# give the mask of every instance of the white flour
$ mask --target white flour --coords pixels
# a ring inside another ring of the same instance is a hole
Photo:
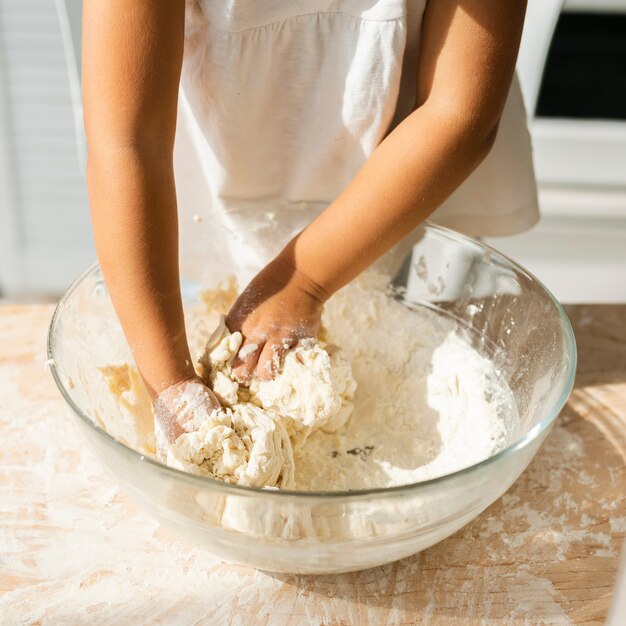
[[[282,373],[274,383],[254,383],[249,390],[241,388],[229,378],[229,361],[239,348],[240,336],[230,335],[223,324],[216,329],[203,363],[205,376],[210,371],[211,384],[231,413],[217,417],[214,427],[233,429],[224,439],[232,451],[234,436],[242,468],[233,466],[227,476],[219,473],[230,482],[321,491],[361,489],[406,484],[447,474],[481,461],[503,448],[514,434],[518,419],[513,395],[492,362],[473,349],[453,320],[421,307],[413,311],[388,296],[371,275],[360,278],[334,296],[326,305],[323,320],[330,355],[320,348],[327,343],[290,352]],[[211,475],[211,463],[202,456],[215,458],[216,432],[211,425],[196,435],[184,435],[176,444],[168,462],[180,468]],[[218,319],[203,309],[188,320],[192,349],[200,353]],[[224,312],[230,298],[216,290],[203,297],[206,307]],[[266,459],[274,450],[278,455],[260,474],[245,466],[249,459]],[[292,445],[284,441],[286,432]],[[266,426],[271,432],[261,432]]]
[[[405,484],[447,474],[485,459],[503,447],[507,441],[507,426],[516,424],[517,414],[512,392],[498,374],[492,362],[478,354],[458,332],[454,322],[426,309],[410,310],[384,293],[353,283],[330,300],[326,308],[324,321],[328,329],[328,340],[341,346],[344,355],[351,363],[357,386],[353,416],[344,428],[333,434],[313,433],[304,446],[295,446],[296,482],[299,489],[309,490],[370,488]]]
[[[253,383],[250,390],[241,389],[229,377],[229,363],[240,344],[240,338],[229,334],[223,323],[215,332],[204,361],[214,389],[226,404],[241,407],[251,402],[268,410],[273,419],[266,422],[273,428],[278,420],[290,435],[295,465],[295,484],[280,484],[303,490],[341,490],[401,485],[446,474],[483,460],[502,448],[507,440],[507,426],[516,422],[516,411],[512,393],[499,376],[492,362],[479,354],[463,339],[452,321],[426,309],[412,311],[369,283],[364,278],[343,289],[327,304],[324,316],[327,340],[341,349],[331,349],[330,360],[319,346],[290,353],[281,374],[274,383]],[[350,363],[356,386],[356,394],[345,359]],[[185,440],[187,457],[194,455]]]

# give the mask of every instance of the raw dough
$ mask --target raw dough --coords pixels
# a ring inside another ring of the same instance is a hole
[[[167,452],[167,464],[181,470],[222,479],[227,482],[259,487],[294,488],[294,466],[292,448],[287,434],[278,415],[270,411],[265,411],[250,404],[238,404],[233,407],[214,411],[197,429],[179,436]]]
[[[250,486],[295,488],[292,444],[300,446],[313,431],[321,429],[325,432],[332,432],[343,426],[351,415],[356,386],[349,363],[341,356],[339,349],[312,341],[294,348],[287,353],[281,368],[273,380],[265,381],[254,376],[249,386],[242,386],[232,378],[232,363],[242,343],[241,332],[230,333],[222,316],[217,327],[209,339],[200,361],[201,374],[225,408],[212,413],[208,422],[197,423],[194,428],[178,437],[167,453],[167,464],[180,469]],[[193,398],[184,398],[179,410],[190,411],[190,407],[202,405]]]
[[[273,411],[282,417],[288,432],[302,442],[310,432],[320,428],[325,432],[332,432],[344,425],[351,415],[356,387],[349,362],[341,355],[340,348],[321,342],[310,341],[297,346],[287,353],[281,368],[273,380],[263,380],[254,376],[248,387],[240,386],[231,376],[231,364],[238,351],[242,341],[241,332],[230,333],[222,315],[218,326],[209,339],[203,355],[200,360],[201,374],[223,404],[230,407],[238,402],[251,403],[264,409]]]

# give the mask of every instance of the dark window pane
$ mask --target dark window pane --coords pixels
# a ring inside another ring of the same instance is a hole
[[[538,100],[537,115],[545,117],[586,118],[591,119],[626,119],[626,14],[562,13],[559,19],[549,55]]]

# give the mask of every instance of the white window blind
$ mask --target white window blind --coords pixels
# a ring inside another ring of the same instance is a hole
[[[0,288],[6,293],[58,293],[94,258],[84,181],[79,168],[67,72],[59,22],[54,3],[50,0],[0,0],[0,91],[2,120],[0,130],[0,145],[2,169],[0,180],[3,190],[0,196],[0,247]]]

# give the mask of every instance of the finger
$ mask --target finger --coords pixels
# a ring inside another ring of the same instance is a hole
[[[205,400],[205,405],[209,416],[214,410],[223,408],[220,402],[213,392],[213,391],[207,388],[207,396]]]
[[[256,371],[257,376],[263,380],[269,380],[275,377],[283,363],[285,353],[296,343],[290,339],[282,339],[280,340],[268,341],[265,345],[258,359]]]
[[[318,339],[315,336],[307,335],[298,339],[296,345],[303,348],[308,349],[312,348],[319,343]]]
[[[172,444],[181,434],[197,429],[209,416],[214,410],[220,408],[219,402],[212,392],[199,380],[194,379],[174,384],[163,391],[157,396],[153,405],[155,420],[159,427],[160,435],[166,440],[168,444]]]
[[[263,350],[264,342],[254,341],[245,339],[232,363],[232,376],[239,384],[247,384],[250,380],[258,362],[259,356]]]
[[[177,419],[177,413],[172,404],[176,397],[177,386],[172,386],[159,394],[153,402],[153,411],[155,420],[157,443],[159,448],[174,442],[178,436],[182,434],[184,430]]]
[[[166,444],[172,444],[179,436],[185,432],[183,428],[177,420],[177,415],[162,403],[157,400],[154,405],[154,410],[155,422],[158,429],[156,433],[158,447],[161,448]]]

